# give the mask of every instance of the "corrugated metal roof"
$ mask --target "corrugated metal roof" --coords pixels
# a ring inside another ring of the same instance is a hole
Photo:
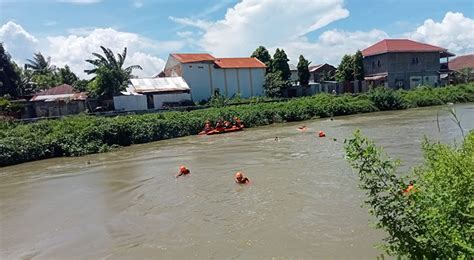
[[[418,42],[406,39],[385,39],[363,50],[362,53],[364,57],[371,56],[384,53],[393,52],[446,52],[447,50],[443,48],[436,46],[428,44]]]
[[[188,85],[182,77],[166,77],[162,78],[148,78],[130,79],[129,85],[127,89],[127,94],[141,93],[160,92],[181,91],[191,90]]]
[[[449,61],[449,69],[454,70],[461,70],[467,68],[474,68],[474,54],[468,54],[470,55],[459,56]]]
[[[211,55],[206,53],[197,53],[193,54],[187,53],[174,53],[172,54],[171,54],[176,60],[182,63],[188,63],[204,61],[212,61],[216,58]]]
[[[218,58],[214,61],[216,65],[220,67],[221,68],[266,68],[266,65],[262,62],[256,58],[246,57],[242,58]]]
[[[86,100],[88,95],[84,92],[80,92],[82,93],[64,94],[44,95],[37,95],[30,99],[30,101],[39,101],[50,102],[59,101],[78,100]]]

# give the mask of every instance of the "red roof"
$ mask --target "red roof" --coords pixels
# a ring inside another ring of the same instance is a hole
[[[172,53],[174,54],[170,54],[179,62],[184,63],[188,63],[204,61],[214,61],[215,59],[216,58],[211,55],[206,53],[186,54],[182,53],[178,54],[179,53]]]
[[[77,92],[75,91],[74,91],[73,87],[67,84],[63,84],[46,90],[44,90],[38,93],[35,94],[38,95],[56,95],[69,94],[73,94]]]
[[[262,62],[256,58],[244,57],[246,58],[218,58],[214,61],[216,65],[220,67],[221,68],[266,68],[266,65]]]
[[[362,53],[364,57],[371,56],[384,53],[393,52],[443,52],[447,51],[446,49],[428,44],[416,42],[411,40],[405,39],[385,39],[363,50]]]
[[[452,70],[461,70],[467,68],[474,68],[474,54],[468,54],[470,55],[459,56],[449,61],[449,69]]]

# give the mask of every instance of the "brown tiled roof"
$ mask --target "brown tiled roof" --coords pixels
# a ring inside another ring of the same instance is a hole
[[[467,54],[469,55],[459,56],[449,61],[449,69],[452,70],[461,70],[467,68],[474,68],[474,54]]]
[[[184,53],[175,53],[171,54],[176,60],[182,63],[188,63],[204,61],[214,61],[215,59],[216,58],[211,55],[206,53],[198,53],[194,54]]]
[[[218,58],[214,61],[216,65],[220,67],[221,68],[266,68],[266,65],[262,62],[256,58],[245,57],[243,58]]]
[[[443,52],[447,51],[446,49],[436,46],[428,44],[418,42],[406,39],[385,39],[363,50],[362,53],[364,57],[371,56],[384,53],[393,52]]]

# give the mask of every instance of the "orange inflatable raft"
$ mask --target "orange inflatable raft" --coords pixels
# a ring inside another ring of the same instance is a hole
[[[232,126],[231,128],[224,128],[214,129],[207,132],[203,131],[202,131],[197,134],[202,135],[210,135],[226,133],[231,132],[239,131],[243,130],[243,127]]]

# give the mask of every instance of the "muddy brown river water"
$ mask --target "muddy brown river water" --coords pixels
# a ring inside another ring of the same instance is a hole
[[[209,136],[193,136],[122,148],[112,152],[75,158],[57,158],[0,168],[0,259],[32,258],[45,259],[249,259],[373,259],[382,253],[372,247],[381,240],[384,234],[368,226],[369,215],[366,208],[360,208],[364,196],[357,186],[357,177],[344,159],[343,140],[358,128],[384,148],[391,156],[403,160],[402,170],[408,169],[421,161],[420,145],[424,135],[448,143],[461,141],[461,132],[453,122],[445,106],[340,117],[332,121],[326,119],[274,125],[221,135]],[[474,103],[454,106],[465,130],[474,129]],[[250,185],[238,185],[233,182],[233,173],[241,170],[252,180]],[[174,179],[180,164],[191,168],[191,175]],[[326,132],[327,138],[317,138],[315,132],[321,130]],[[304,124],[310,129],[303,133],[295,129]],[[438,130],[436,117],[438,110],[441,133]],[[274,142],[277,135],[280,141]]]

